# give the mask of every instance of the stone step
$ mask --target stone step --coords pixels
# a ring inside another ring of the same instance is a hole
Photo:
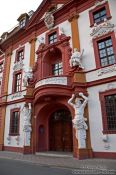
[[[73,157],[73,156],[72,152],[54,152],[49,151],[45,152],[36,152],[35,154],[39,156],[43,156],[54,157]]]

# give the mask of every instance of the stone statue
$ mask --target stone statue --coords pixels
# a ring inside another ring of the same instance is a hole
[[[74,51],[69,62],[71,67],[72,68],[78,66],[82,69],[84,69],[83,65],[82,65],[81,61],[83,54],[84,50],[83,48],[82,52],[79,52],[77,48],[74,48]]]
[[[63,27],[61,27],[60,30],[61,34],[65,34],[65,31]]]
[[[24,69],[25,74],[23,80],[24,87],[26,87],[28,83],[28,80],[32,78],[33,78],[33,72],[31,67],[30,66],[26,72]]]
[[[41,44],[45,44],[44,37],[42,37],[38,39],[39,43]]]
[[[23,108],[22,111],[24,118],[24,123],[23,130],[25,134],[24,138],[25,136],[25,146],[30,146],[31,132],[32,130],[31,125],[31,120],[30,122],[31,118],[31,103],[27,104],[29,103],[25,103]]]
[[[76,130],[76,137],[78,141],[78,147],[81,149],[86,148],[86,131],[88,128],[87,124],[84,122],[88,119],[84,118],[84,109],[88,101],[88,97],[86,97],[83,93],[79,93],[79,96],[83,97],[81,98],[77,98],[75,94],[72,94],[72,97],[68,100],[68,104],[69,104],[73,107],[75,111],[75,115],[73,121],[72,119],[73,125],[73,126]]]

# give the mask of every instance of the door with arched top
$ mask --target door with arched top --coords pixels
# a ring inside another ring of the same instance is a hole
[[[73,144],[72,127],[72,119],[70,111],[63,109],[59,110],[58,110],[53,113],[50,118],[49,123],[49,147],[50,151],[65,151],[69,152],[73,150]]]

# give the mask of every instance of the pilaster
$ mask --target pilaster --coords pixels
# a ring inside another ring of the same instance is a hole
[[[6,53],[5,60],[3,75],[2,84],[1,95],[0,104],[1,102],[0,113],[0,150],[3,150],[4,142],[4,134],[5,122],[6,110],[6,106],[8,91],[8,87],[9,77],[10,71],[11,57],[12,53],[10,48]]]
[[[29,41],[30,45],[30,65],[29,66],[33,68],[35,61],[35,48],[36,38],[35,37]]]
[[[69,21],[71,24],[72,37],[72,41],[73,49],[75,48],[79,49],[77,50],[80,51],[80,44],[79,35],[78,22],[79,14],[75,12],[75,13],[70,15],[69,20]]]

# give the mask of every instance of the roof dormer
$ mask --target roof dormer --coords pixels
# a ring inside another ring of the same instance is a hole
[[[6,40],[7,36],[8,36],[8,32],[4,32],[1,36],[2,41]]]
[[[35,11],[31,10],[28,12],[29,18],[29,19],[33,16],[34,12]]]
[[[24,14],[21,14],[17,20],[19,23],[19,27],[21,28],[25,27],[26,24],[29,19],[29,15],[26,13],[22,13]]]

